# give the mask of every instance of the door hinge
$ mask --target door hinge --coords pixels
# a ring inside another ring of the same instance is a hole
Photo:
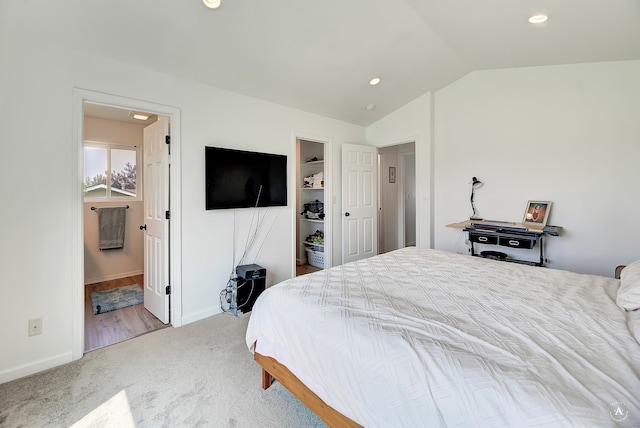
[[[168,134],[165,138],[165,142],[166,144],[170,144],[171,140],[170,134],[169,136]]]
[[[171,286],[169,285],[167,286],[166,287],[166,295],[170,295],[171,290]]]
[[[170,218],[170,212],[168,209],[165,213],[165,217],[168,221]]]

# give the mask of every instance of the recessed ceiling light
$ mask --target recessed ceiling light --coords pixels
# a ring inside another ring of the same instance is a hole
[[[371,104],[367,105],[365,109],[368,111],[372,111],[376,109],[376,106],[374,104]]]
[[[543,14],[538,14],[540,15],[534,15],[529,18],[528,21],[533,24],[539,24],[544,22],[548,20],[548,16]]]
[[[148,114],[136,113],[132,112],[131,115],[134,119],[141,120],[143,121],[148,119],[151,116]]]
[[[372,78],[369,83],[372,86],[374,86],[380,83],[381,82],[381,78],[377,77]]]
[[[203,0],[204,5],[209,8],[213,9],[217,9],[221,4],[221,0]]]

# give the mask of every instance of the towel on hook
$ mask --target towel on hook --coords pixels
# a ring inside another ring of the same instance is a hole
[[[99,235],[99,249],[101,250],[123,248],[124,244],[126,217],[126,207],[104,207],[96,209],[98,213]]]

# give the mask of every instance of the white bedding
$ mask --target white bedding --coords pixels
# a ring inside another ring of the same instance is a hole
[[[433,250],[407,248],[286,281],[267,289],[253,306],[246,337],[250,351],[257,340],[257,352],[277,359],[329,405],[365,427],[391,427],[604,426],[640,426],[640,340],[630,332],[640,324],[640,311],[626,312],[614,304],[619,280],[495,261]]]

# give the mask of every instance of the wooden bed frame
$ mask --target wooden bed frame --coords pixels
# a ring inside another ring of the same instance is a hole
[[[328,405],[313,392],[283,365],[273,358],[254,352],[254,359],[262,368],[262,388],[266,389],[270,387],[274,379],[279,382],[321,419],[331,427],[345,427],[362,428],[361,426],[334,409]]]

